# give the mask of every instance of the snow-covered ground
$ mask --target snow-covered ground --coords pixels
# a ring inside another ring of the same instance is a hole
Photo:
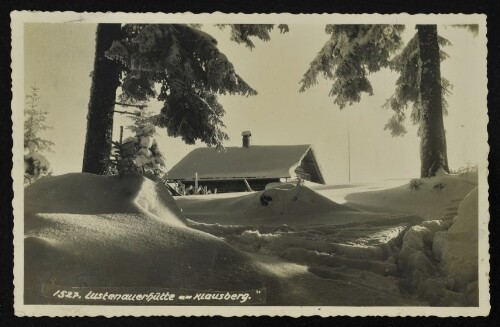
[[[279,186],[258,192],[172,198],[163,185],[144,177],[109,177],[84,174],[69,174],[41,179],[25,189],[25,219],[26,299],[30,302],[44,302],[38,295],[42,282],[51,281],[61,285],[126,286],[153,286],[226,290],[238,290],[267,287],[268,304],[295,305],[477,305],[477,188],[477,177],[473,174],[457,176],[446,175],[420,180],[418,190],[409,190],[407,181],[392,181],[383,183],[334,186]]]

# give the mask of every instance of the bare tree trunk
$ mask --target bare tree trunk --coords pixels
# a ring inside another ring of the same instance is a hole
[[[111,47],[113,40],[118,40],[122,37],[121,24],[98,24],[96,35],[96,48],[90,96],[87,119],[87,131],[84,152],[83,165],[82,172],[104,175],[109,172],[109,161],[112,148],[113,114],[115,103],[116,91],[120,83],[120,69],[117,63],[106,58],[104,53]]]
[[[441,168],[448,172],[449,170],[448,165],[446,140],[443,117],[441,79],[440,70],[440,60],[437,30],[437,25],[417,25],[420,59],[420,79],[419,84],[421,108],[421,115],[422,114],[419,132],[421,139],[420,151],[421,161],[421,177],[430,177],[435,176],[436,172]]]

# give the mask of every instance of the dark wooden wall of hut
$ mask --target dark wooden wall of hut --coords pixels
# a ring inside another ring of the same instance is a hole
[[[199,181],[198,185],[202,187],[207,186],[209,190],[213,193],[214,189],[217,189],[217,193],[242,192],[247,191],[247,188],[243,179],[237,180],[203,180]],[[267,184],[281,181],[278,179],[246,179],[252,189],[255,191],[259,191],[264,190]],[[194,181],[180,181],[188,187],[194,185]]]

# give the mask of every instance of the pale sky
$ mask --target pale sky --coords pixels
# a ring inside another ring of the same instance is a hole
[[[256,48],[252,51],[229,40],[229,31],[206,25],[202,28],[217,39],[221,51],[226,54],[240,76],[260,93],[256,96],[246,98],[239,96],[221,96],[220,101],[227,112],[223,119],[230,139],[224,146],[241,146],[241,132],[249,129],[252,133],[252,145],[312,144],[326,180],[330,184],[345,183],[348,177],[347,135],[349,129],[351,144],[351,181],[358,182],[386,179],[418,177],[420,172],[419,143],[415,127],[407,123],[408,135],[395,138],[382,129],[392,113],[380,107],[393,92],[397,75],[385,69],[369,77],[374,90],[374,96],[363,95],[361,102],[341,110],[333,102],[333,98],[327,96],[332,82],[320,79],[319,84],[304,93],[298,93],[299,82],[308,65],[328,38],[323,25],[290,25],[290,32],[285,35],[273,30],[270,42],[255,40]],[[95,24],[67,23],[63,24],[25,24],[25,90],[36,82],[41,96],[40,107],[49,112],[48,123],[55,128],[44,135],[55,142],[54,153],[47,154],[55,175],[81,171],[86,128],[86,118],[95,46]],[[449,114],[445,119],[450,169],[456,169],[468,163],[477,163],[480,153],[478,130],[485,130],[477,113],[486,112],[486,86],[482,82],[486,76],[485,53],[480,40],[464,29],[439,27],[439,33],[450,41],[453,45],[444,49],[451,57],[441,64],[441,72],[454,86],[449,101]],[[161,128],[157,137],[169,168],[194,148],[205,144],[186,145],[179,139],[169,138]],[[120,126],[127,126],[131,121],[117,114],[115,118],[115,140]],[[415,33],[414,26],[408,25],[405,34],[406,41]],[[154,101],[149,104],[150,109],[159,110],[162,104]]]

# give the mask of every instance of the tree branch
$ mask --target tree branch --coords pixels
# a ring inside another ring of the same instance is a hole
[[[118,105],[124,107],[135,107],[141,109],[141,110],[147,107],[148,106],[144,104],[142,105],[138,105],[130,104],[115,102],[115,105]]]
[[[124,114],[134,115],[135,116],[140,117],[140,113],[134,113],[123,111],[114,110],[115,113]]]

